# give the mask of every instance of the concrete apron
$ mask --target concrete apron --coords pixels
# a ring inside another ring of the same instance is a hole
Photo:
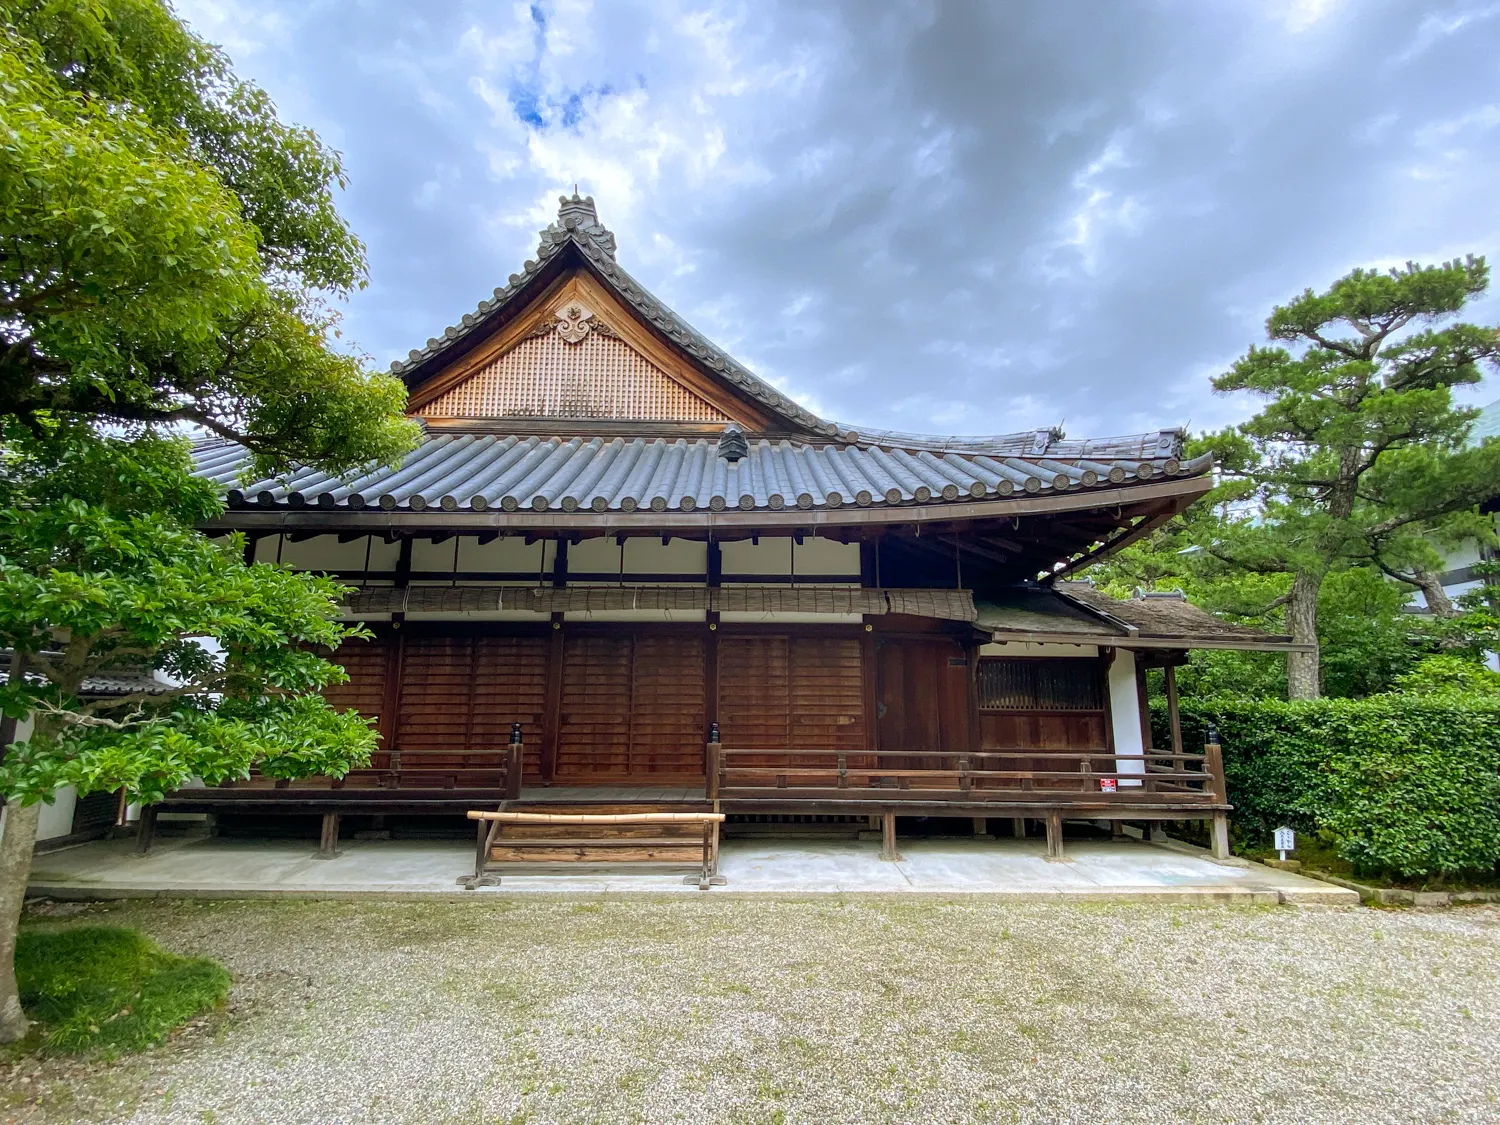
[[[1214,862],[1205,851],[1175,842],[1161,845],[1130,841],[1069,841],[1066,862],[1048,862],[1041,840],[901,839],[899,861],[882,862],[877,843],[789,839],[724,840],[720,868],[728,883],[711,894],[939,893],[980,895],[1032,901],[1134,900],[1166,903],[1307,904],[1358,904],[1357,892],[1257,864]],[[171,898],[251,898],[438,897],[460,899],[519,893],[621,893],[698,894],[697,886],[684,885],[681,873],[633,873],[627,868],[505,874],[501,886],[464,892],[454,881],[473,869],[473,845],[455,841],[393,840],[342,840],[336,859],[318,861],[314,842],[225,838],[159,839],[150,855],[138,855],[133,840],[98,841],[36,857],[29,894],[60,899]]]

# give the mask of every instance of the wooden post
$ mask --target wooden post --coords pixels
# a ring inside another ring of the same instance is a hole
[[[339,813],[329,812],[323,815],[322,826],[319,851],[316,858],[321,859],[334,859],[337,855],[337,847],[339,832]]]
[[[1164,678],[1169,711],[1172,753],[1176,755],[1184,754],[1178,695],[1174,664],[1168,664],[1164,671]],[[1179,759],[1173,765],[1178,772],[1183,772],[1185,764]]]
[[[901,858],[897,850],[896,839],[896,814],[892,811],[886,811],[881,814],[882,824],[882,847],[880,859],[886,861],[897,861]]]
[[[150,851],[153,843],[158,811],[157,807],[153,805],[146,805],[141,808],[138,821],[137,836],[137,849],[140,854],[145,854]]]
[[[520,722],[513,722],[506,760],[506,786],[505,793],[507,801],[519,799],[522,782],[523,770],[523,741],[522,726]]]
[[[1230,858],[1231,854],[1229,841],[1228,822],[1227,814],[1222,813],[1214,813],[1210,828],[1210,837],[1211,851],[1214,858],[1218,860],[1224,860]]]
[[[1021,817],[1016,817],[1012,819],[1012,828],[1013,836],[1018,839],[1022,839],[1026,838],[1027,832],[1026,819]]]
[[[1111,820],[1110,823],[1112,840],[1120,840],[1124,838],[1124,823],[1120,820]]]
[[[1063,846],[1061,813],[1057,811],[1049,811],[1046,816],[1047,860],[1052,861],[1061,861],[1065,858]]]
[[[475,866],[473,882],[469,889],[474,889],[482,878],[489,848],[489,836],[494,827],[490,822],[482,821],[477,821]]]
[[[974,837],[984,837],[988,835],[988,827],[987,818],[980,816],[972,818],[972,828]]]
[[[560,730],[565,647],[562,614],[553,612],[551,619],[551,631],[547,672],[540,766],[543,785],[551,785],[554,779]]]
[[[1227,803],[1227,785],[1224,770],[1222,751],[1215,725],[1210,725],[1208,732],[1208,740],[1205,746],[1205,768],[1211,779],[1210,783],[1216,803]]]
[[[719,726],[716,721],[710,724],[709,740],[706,746],[706,760],[705,764],[706,780],[706,799],[717,801],[719,799],[722,763]]]

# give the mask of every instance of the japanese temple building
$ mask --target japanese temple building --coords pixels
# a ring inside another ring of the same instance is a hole
[[[251,559],[333,574],[355,588],[346,612],[376,634],[335,654],[351,677],[328,697],[372,717],[382,739],[371,767],[345,778],[179,790],[161,808],[259,816],[296,813],[350,820],[550,805],[707,808],[764,821],[936,815],[1046,830],[1059,850],[1063,820],[1209,820],[1221,846],[1227,806],[1221,769],[1204,747],[1154,746],[1145,708],[1145,669],[1163,666],[1175,721],[1174,669],[1194,647],[1290,650],[1290,640],[1225,623],[1173,596],[1107,597],[1072,576],[1091,562],[1147,534],[1211,488],[1211,458],[1184,459],[1180,430],[1082,441],[1045,428],[992,437],[940,437],[859,429],[820,418],[769,386],[690,327],[622,269],[592,199],[565,196],[533,259],[472,313],[396,366],[426,438],[402,464],[340,479],[312,471],[247,484],[243,449],[217,441],[197,447],[198,472],[223,486],[229,507],[205,532],[244,531]]]

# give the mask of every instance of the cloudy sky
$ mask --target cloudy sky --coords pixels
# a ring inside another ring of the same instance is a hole
[[[179,0],[178,11],[276,99],[284,117],[313,127],[344,154],[351,182],[342,207],[370,247],[371,285],[349,303],[346,334],[384,365],[456,321],[529,257],[564,188],[594,195],[626,269],[744,363],[824,415],[857,426],[953,433],[996,433],[1061,423],[1072,436],[1221,425],[1247,415],[1252,404],[1211,394],[1207,381],[1258,338],[1271,305],[1353,268],[1486,252],[1500,265],[1500,4],[1491,0],[1124,0],[752,2],[718,5],[655,0],[489,0]],[[1500,322],[1500,297],[1489,297],[1471,319]],[[1474,399],[1496,398],[1494,378]]]

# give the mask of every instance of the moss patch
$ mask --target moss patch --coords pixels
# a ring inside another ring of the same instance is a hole
[[[16,971],[23,1007],[37,1024],[19,1049],[68,1054],[100,1049],[108,1053],[140,1050],[161,1043],[170,1032],[202,1013],[224,1005],[231,985],[229,973],[215,961],[171,954],[137,931],[114,927],[92,926],[53,930],[22,930],[16,952]]]

